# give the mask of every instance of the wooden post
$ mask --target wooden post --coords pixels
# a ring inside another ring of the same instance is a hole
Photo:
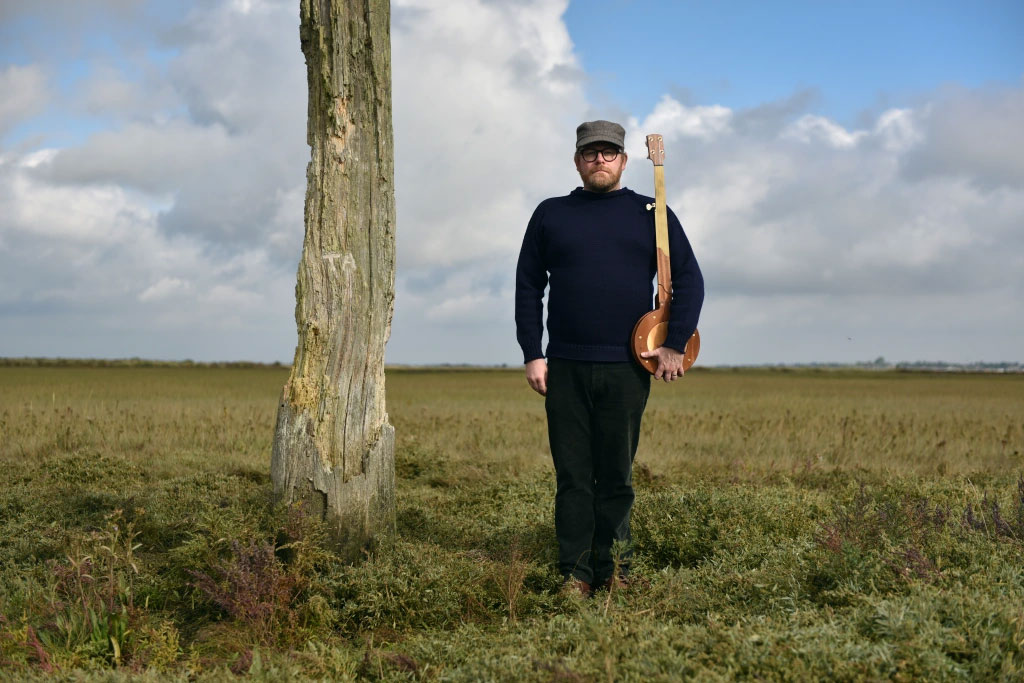
[[[271,462],[271,475],[275,494],[287,502],[302,501],[306,510],[327,520],[340,552],[354,559],[370,539],[394,527],[394,433],[385,409],[384,353],[393,311],[395,213],[389,22],[389,0],[301,0],[301,47],[306,59],[308,82],[308,143],[311,148],[305,205],[305,235],[296,288],[297,347],[291,372],[281,396]]]

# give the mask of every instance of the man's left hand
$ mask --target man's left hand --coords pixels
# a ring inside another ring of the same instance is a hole
[[[678,378],[683,376],[684,372],[683,366],[684,354],[670,347],[664,346],[639,354],[644,358],[657,358],[658,363],[654,378],[670,382]]]

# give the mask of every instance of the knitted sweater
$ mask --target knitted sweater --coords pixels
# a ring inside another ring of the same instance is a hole
[[[550,357],[592,361],[630,361],[630,337],[637,319],[653,308],[656,267],[654,212],[645,206],[654,201],[627,188],[599,194],[578,187],[567,196],[546,199],[537,207],[527,227],[519,257],[516,276],[515,316],[518,340],[526,362],[542,357],[542,301],[545,288],[549,288],[547,325],[549,341],[546,355]],[[673,293],[668,336],[664,344],[681,352],[696,327],[704,296],[703,276],[676,215],[668,210],[668,224]]]

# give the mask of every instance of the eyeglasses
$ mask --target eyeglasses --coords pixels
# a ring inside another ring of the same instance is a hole
[[[579,152],[582,159],[587,162],[593,162],[597,160],[599,151],[604,161],[610,162],[616,159],[620,152],[617,148],[607,148],[602,150],[590,149],[584,149]]]

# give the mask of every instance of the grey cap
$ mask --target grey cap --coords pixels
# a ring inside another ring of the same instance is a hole
[[[598,120],[581,123],[577,128],[577,139],[576,146],[577,150],[589,144],[596,142],[609,142],[624,150],[624,141],[625,131],[623,127],[617,123],[604,120]]]

